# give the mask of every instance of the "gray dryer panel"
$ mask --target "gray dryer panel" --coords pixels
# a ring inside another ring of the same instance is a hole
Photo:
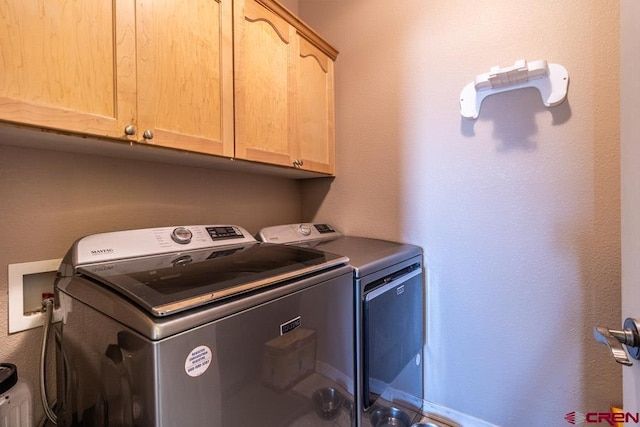
[[[369,238],[345,236],[347,237],[340,237],[334,240],[319,242],[315,247],[320,250],[348,257],[350,265],[354,268],[354,277],[360,278],[402,262],[414,257],[422,255],[422,249],[413,245]]]

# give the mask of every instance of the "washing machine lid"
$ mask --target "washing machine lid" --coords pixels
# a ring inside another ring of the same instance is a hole
[[[186,236],[185,229],[193,235],[205,237],[199,242],[193,242],[192,247],[207,246],[199,249],[190,250],[168,251],[168,247],[177,248],[166,237],[167,233],[173,233],[177,228],[155,229],[147,239],[149,230],[136,230],[130,234],[121,231],[119,236],[109,236],[105,239],[92,238],[91,246],[103,249],[88,249],[86,245],[76,243],[63,262],[61,272],[72,270],[74,275],[88,278],[100,286],[105,286],[134,302],[156,317],[165,316],[270,286],[275,286],[297,278],[347,264],[348,258],[308,248],[259,243],[244,230],[238,227],[226,234],[226,238],[219,238],[221,227],[215,226],[180,227],[180,233]],[[87,258],[78,255],[77,247],[82,247],[82,252],[89,253],[93,250],[99,258],[112,257],[99,262],[81,262]],[[130,242],[130,246],[140,245],[146,239],[153,244],[135,250],[122,248],[127,247],[127,238],[141,238]],[[133,252],[133,256],[122,258],[117,254]],[[188,249],[192,242],[177,244]],[[229,233],[240,237],[229,238]],[[205,233],[198,227],[204,227]],[[70,262],[75,257],[76,263]]]
[[[165,316],[199,306],[288,281],[309,274],[348,263],[347,258],[307,248],[267,244],[254,244],[248,246],[219,250],[211,250],[169,254],[158,257],[117,261],[88,266],[79,267],[77,272],[111,288],[122,295],[134,301],[155,316]]]

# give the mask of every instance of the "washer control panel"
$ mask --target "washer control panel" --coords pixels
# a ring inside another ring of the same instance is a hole
[[[258,239],[264,242],[287,244],[295,244],[303,242],[309,242],[331,240],[341,236],[332,226],[326,223],[300,223],[298,224],[291,224],[267,227],[262,229],[258,234]]]
[[[232,245],[257,243],[256,239],[243,228],[233,225],[193,225],[130,230],[96,234],[84,237],[76,241],[71,249],[73,253],[74,265],[78,265],[144,256],[198,249],[215,248]]]

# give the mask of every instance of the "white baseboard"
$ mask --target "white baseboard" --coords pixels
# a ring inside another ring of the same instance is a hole
[[[471,416],[431,402],[423,401],[423,412],[425,416],[433,418],[436,420],[440,419],[444,422],[451,421],[456,424],[452,427],[500,427],[495,425]]]

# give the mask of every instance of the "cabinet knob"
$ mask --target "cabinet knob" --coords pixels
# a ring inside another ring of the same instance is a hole
[[[129,136],[132,136],[136,134],[136,127],[133,125],[127,125],[124,130],[125,134]]]
[[[153,139],[154,135],[152,131],[148,129],[146,130],[145,130],[143,134],[143,138],[146,140],[150,140]]]

